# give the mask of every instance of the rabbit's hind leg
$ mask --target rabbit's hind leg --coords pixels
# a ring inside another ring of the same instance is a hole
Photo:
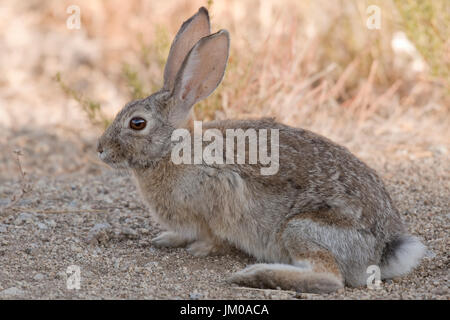
[[[322,272],[326,270],[334,274],[340,273],[347,286],[357,287],[365,285],[368,277],[367,268],[378,263],[381,252],[378,241],[372,231],[354,221],[342,219],[342,214],[335,210],[324,210],[316,213],[300,214],[290,219],[280,233],[281,242],[289,253],[292,265],[299,265],[309,261],[317,272]]]
[[[236,284],[250,287],[275,289],[280,288],[284,290],[293,290],[298,292],[319,293],[328,293],[336,291],[344,286],[342,277],[330,253],[322,249],[318,249],[310,252],[296,252],[294,265],[272,263],[272,264],[261,263],[252,265],[232,275],[228,280]]]
[[[252,265],[231,276],[230,281],[237,284],[245,286],[261,288],[280,288],[286,290],[294,290],[299,292],[320,293],[330,293],[344,287],[344,279],[334,255],[328,250],[303,236],[298,227],[298,221],[291,223],[293,221],[288,221],[284,228],[280,231],[278,239],[283,247],[289,255],[290,264],[281,264],[277,263],[269,264],[258,264]]]
[[[285,235],[284,244],[291,257],[291,262],[293,266],[306,270],[301,280],[299,279],[295,281],[296,285],[296,291],[302,292],[321,293],[326,293],[333,292],[344,287],[344,278],[336,260],[332,253],[328,250],[312,242],[305,240],[301,240],[297,238],[292,241],[289,239],[289,235]]]

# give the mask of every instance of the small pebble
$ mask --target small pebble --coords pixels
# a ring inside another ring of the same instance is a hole
[[[139,237],[137,232],[134,230],[128,227],[123,227],[121,230],[121,235],[122,235],[129,239],[137,239]]]
[[[46,224],[39,222],[35,224],[37,225],[39,229],[43,230],[47,230],[48,228]]]
[[[48,226],[53,227],[51,228],[56,227],[56,222],[53,220],[47,220],[46,222]]]
[[[189,298],[192,300],[196,300],[201,299],[203,295],[202,294],[197,292],[192,292],[194,293],[190,293]]]
[[[99,223],[94,225],[91,229],[88,234],[87,241],[88,242],[92,244],[106,243],[110,238],[111,234],[111,225],[108,223]]]
[[[36,274],[33,278],[34,280],[39,281],[44,279],[45,277],[46,276],[40,273]]]
[[[7,232],[7,225],[1,224],[0,225],[0,233],[4,233]]]
[[[33,215],[29,213],[23,212],[24,213],[20,213],[18,217],[15,219],[14,224],[18,226],[28,223],[29,223],[33,220],[34,216]]]
[[[11,287],[9,288],[4,290],[0,292],[0,298],[6,298],[19,297],[24,295],[24,291],[16,287]]]

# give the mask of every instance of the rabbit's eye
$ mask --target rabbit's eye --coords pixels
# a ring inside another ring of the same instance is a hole
[[[130,120],[130,128],[132,128],[134,130],[143,130],[146,126],[147,121],[144,119],[140,117],[135,117]]]

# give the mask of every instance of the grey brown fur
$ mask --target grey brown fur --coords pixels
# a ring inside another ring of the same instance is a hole
[[[174,130],[185,125],[191,108],[195,103],[209,95],[221,81],[228,57],[229,37],[225,29],[209,36],[209,19],[206,9],[202,9],[184,24],[175,40],[196,44],[180,62],[180,54],[173,43],[166,70],[164,88],[145,99],[128,103],[99,140],[99,152],[102,160],[114,167],[131,169],[143,198],[162,227],[168,230],[152,240],[155,245],[171,247],[188,246],[188,251],[198,256],[220,253],[230,244],[253,256],[262,263],[253,265],[231,276],[230,281],[243,285],[260,287],[292,289],[304,292],[332,292],[346,285],[355,286],[366,285],[366,268],[371,265],[380,265],[382,279],[406,274],[419,263],[425,249],[419,240],[409,235],[383,183],[376,173],[344,148],[321,136],[309,131],[280,124],[271,119],[215,121],[203,124],[203,129],[216,128],[224,134],[227,128],[279,129],[279,169],[277,175],[265,176],[260,174],[260,165],[242,164],[225,165],[187,164],[175,165],[170,158],[172,146],[171,135]],[[147,119],[147,126],[142,132],[129,129],[129,121],[134,115]],[[190,23],[195,25],[195,32],[190,32]],[[181,66],[175,75],[173,71],[174,66]]]

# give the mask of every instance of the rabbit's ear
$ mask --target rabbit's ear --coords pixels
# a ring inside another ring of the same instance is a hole
[[[210,34],[210,24],[208,10],[202,6],[195,15],[183,23],[174,40],[171,46],[164,72],[164,85],[163,89],[171,91],[172,92],[176,76],[185,58],[194,45],[202,38]]]
[[[224,75],[229,53],[229,48],[230,44],[229,33],[225,30],[220,30],[219,32],[202,38],[191,50],[184,61],[176,77],[173,93],[174,103],[171,110],[169,110],[169,119],[172,124],[176,126],[180,125],[187,117],[192,106],[199,101],[209,96],[216,88],[220,83]]]

